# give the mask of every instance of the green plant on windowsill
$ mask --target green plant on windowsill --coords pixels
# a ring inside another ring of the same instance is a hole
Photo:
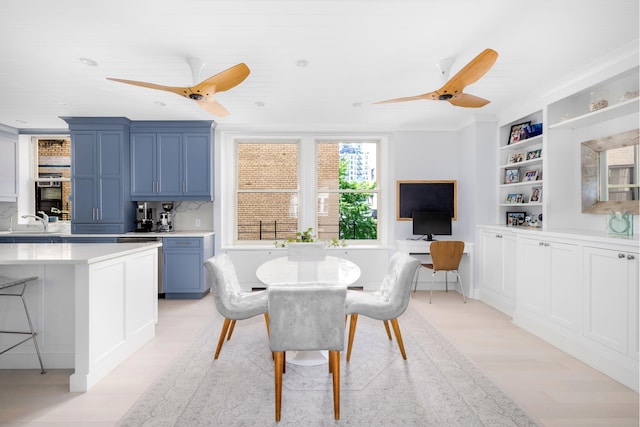
[[[282,242],[277,241],[274,243],[276,247],[280,247],[282,248],[286,247],[288,243],[309,243],[318,242],[317,236],[313,233],[313,229],[311,227],[304,231],[300,231],[296,232],[296,236],[288,239]],[[326,247],[335,247],[346,246],[345,240],[339,240],[333,237],[333,239],[325,241]]]

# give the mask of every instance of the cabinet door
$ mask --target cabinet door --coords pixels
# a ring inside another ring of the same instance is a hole
[[[71,132],[72,144],[72,201],[73,205],[72,212],[72,223],[91,223],[97,221],[97,215],[96,211],[97,203],[97,133],[92,131],[88,132],[79,132]]]
[[[634,320],[629,317],[629,301],[631,296],[629,290],[631,276],[627,254],[620,251],[589,247],[584,247],[585,309],[585,325],[584,332],[586,336],[595,341],[605,345],[624,354],[628,353],[627,343],[630,331],[631,321],[637,321],[637,313]],[[636,280],[633,286],[637,288],[638,284]]]
[[[578,281],[579,274],[578,267],[578,250],[576,245],[550,241],[547,247],[547,274],[548,314],[553,321],[576,332],[579,330],[580,324],[579,299],[581,294],[579,290]]]
[[[209,200],[213,200],[212,191],[211,168],[212,161],[211,156],[210,138],[209,134],[203,133],[185,133],[183,142],[184,146],[183,150],[184,160],[184,195],[200,199]]]
[[[132,200],[141,200],[140,197],[149,197],[155,195],[157,175],[156,170],[156,133],[131,134],[131,176]]]
[[[123,133],[114,131],[98,131],[99,151],[98,161],[99,187],[97,188],[98,196],[98,221],[102,223],[124,223],[124,207],[123,164]]]
[[[480,284],[481,288],[498,292],[502,292],[503,274],[503,241],[501,235],[495,232],[483,231],[480,236],[480,257]]]
[[[3,154],[0,157],[0,202],[16,202],[18,194],[17,177],[18,153],[17,136],[11,138],[0,135],[0,152]]]
[[[182,135],[177,133],[159,133],[157,136],[157,161],[158,181],[157,196],[180,196],[183,192],[183,167],[182,144]]]
[[[535,239],[522,238],[518,247],[518,269],[519,273],[517,281],[517,305],[540,314],[544,315],[546,310],[546,304],[547,274],[546,270],[547,254],[545,243],[539,240]]]
[[[163,281],[165,294],[180,294],[184,293],[199,294],[202,292],[201,286],[202,260],[201,250],[197,249],[190,249],[192,250],[163,251],[164,262],[163,269]]]

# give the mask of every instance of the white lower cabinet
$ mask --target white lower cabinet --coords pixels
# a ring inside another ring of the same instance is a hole
[[[594,341],[638,360],[639,343],[638,336],[638,253],[618,250],[593,247],[584,247],[584,279],[585,287],[584,304],[586,308],[584,320],[584,335]]]
[[[479,253],[480,265],[480,299],[507,314],[512,316],[515,305],[516,291],[516,237],[512,232],[500,230],[481,229],[479,233],[480,248]]]
[[[579,268],[578,259],[578,244],[561,242],[557,240],[530,238],[521,237],[517,247],[518,261],[517,310],[528,311],[554,323],[574,331],[578,331],[580,324],[579,302],[580,294],[578,287]]]

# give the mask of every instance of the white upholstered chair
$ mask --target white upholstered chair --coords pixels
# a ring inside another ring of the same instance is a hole
[[[236,321],[250,318],[260,314],[264,314],[267,327],[267,333],[269,333],[268,306],[267,291],[247,292],[240,288],[233,263],[228,255],[223,253],[206,260],[204,264],[209,273],[215,305],[219,313],[225,318],[219,338],[214,358],[218,358],[225,339],[230,340]]]
[[[337,285],[307,284],[295,285],[271,285],[268,290],[270,337],[270,345],[274,358],[275,400],[275,419],[280,422],[281,414],[282,378],[286,362],[286,351],[329,350],[329,371],[333,377],[334,419],[340,419],[340,353],[344,348],[346,287]]]
[[[406,354],[397,318],[404,313],[410,300],[411,288],[414,276],[420,264],[418,260],[408,255],[397,252],[390,259],[387,272],[378,290],[374,292],[367,292],[348,290],[346,300],[346,314],[350,317],[348,347],[346,361],[350,360],[352,347],[356,329],[358,315],[363,315],[374,319],[383,321],[389,338],[392,340],[388,322],[391,322],[402,357],[406,360]]]

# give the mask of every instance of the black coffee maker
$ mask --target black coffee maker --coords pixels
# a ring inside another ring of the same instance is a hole
[[[138,203],[137,208],[136,227],[135,232],[149,232],[153,231],[154,224],[154,220],[153,209],[148,207],[146,202],[142,203]]]

